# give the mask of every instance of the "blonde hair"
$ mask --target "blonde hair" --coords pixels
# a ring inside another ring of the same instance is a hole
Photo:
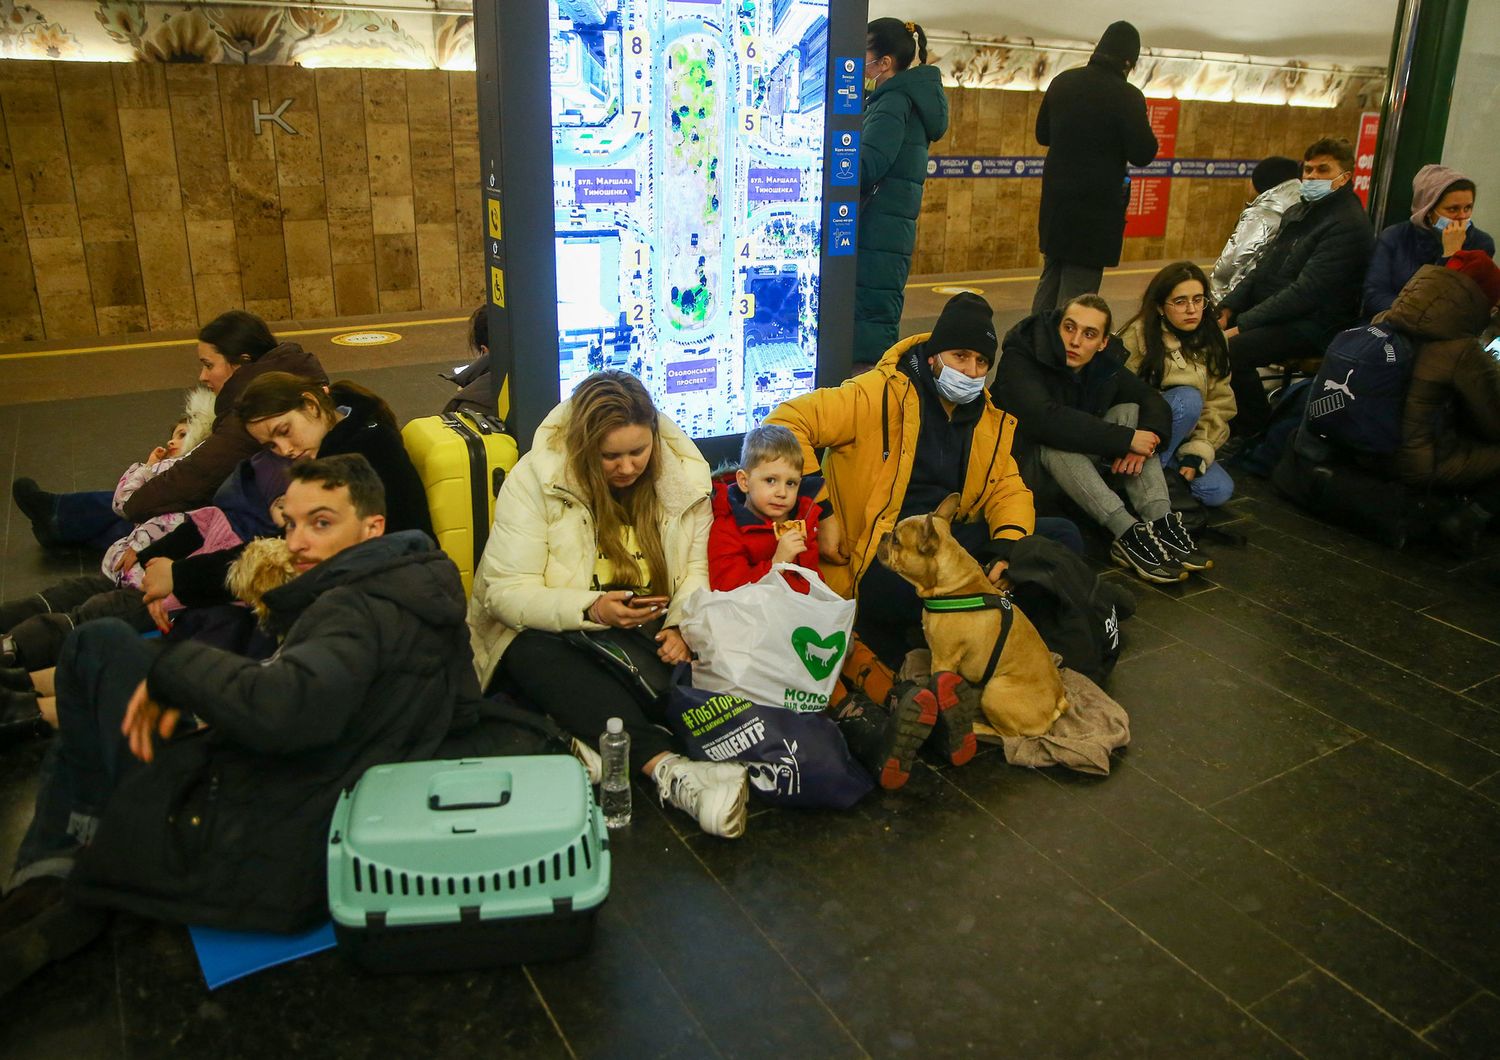
[[[670,584],[660,530],[660,505],[656,487],[661,472],[662,458],[657,412],[645,387],[633,376],[621,371],[601,371],[588,376],[574,391],[565,439],[568,468],[593,516],[599,553],[618,571],[628,571],[637,565],[626,546],[625,527],[633,527],[639,547],[649,568],[652,594],[664,594]],[[652,433],[652,449],[646,469],[631,487],[619,492],[611,488],[604,474],[601,453],[603,441],[610,432],[626,426],[647,426]]]

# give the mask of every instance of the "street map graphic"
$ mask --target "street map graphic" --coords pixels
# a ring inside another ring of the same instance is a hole
[[[552,0],[550,53],[561,393],[566,397],[588,373],[604,368],[624,369],[641,378],[662,410],[694,438],[740,433],[759,422],[782,400],[813,388],[815,374],[828,29],[826,0]]]

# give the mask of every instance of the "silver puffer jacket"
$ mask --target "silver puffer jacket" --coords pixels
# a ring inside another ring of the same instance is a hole
[[[1284,211],[1300,200],[1300,180],[1293,179],[1284,182],[1258,195],[1243,211],[1210,276],[1211,294],[1216,303],[1220,302],[1249,271],[1262,251],[1271,241],[1279,229]]]

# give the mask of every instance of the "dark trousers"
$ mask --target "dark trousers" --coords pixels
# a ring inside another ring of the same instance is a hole
[[[860,579],[855,627],[856,635],[889,667],[899,671],[909,650],[926,646],[920,627],[922,611],[921,603],[914,586],[875,560]],[[1084,554],[1084,544],[1081,533],[1071,519],[1044,517],[1037,520],[1036,533],[1056,541],[1078,554]],[[958,523],[951,528],[957,541],[972,554],[983,551],[989,540],[988,527],[982,523]]]
[[[43,758],[34,816],[18,850],[11,887],[37,875],[66,875],[78,848],[87,843],[123,771],[135,765],[120,729],[131,696],[146,676],[159,649],[158,641],[144,640],[124,622],[106,619],[84,626],[68,637],[58,662],[56,680],[59,731]]]
[[[62,543],[84,545],[102,551],[134,529],[134,523],[117,515],[112,509],[113,491],[90,491],[58,494],[57,498],[56,521],[58,538]]]
[[[1052,256],[1046,256],[1030,312],[1034,315],[1063,307],[1072,298],[1080,294],[1098,291],[1102,281],[1103,268],[1069,263]]]
[[[619,717],[631,739],[630,767],[637,772],[651,759],[662,753],[676,751],[670,734],[660,727],[666,723],[665,697],[645,708],[609,663],[567,643],[560,634],[527,629],[506,648],[497,676],[502,689],[516,696],[521,702],[545,713],[574,736],[595,749],[610,717]]]
[[[148,632],[155,628],[140,591],[119,587],[103,575],[93,575],[70,580],[18,604],[29,604],[43,598],[48,606],[57,601],[68,606],[38,612],[18,622],[7,631],[14,644],[19,665],[33,671],[56,665],[66,639],[73,630],[97,619],[114,618],[125,622],[137,633]]]
[[[1273,325],[1239,333],[1230,340],[1228,346],[1232,370],[1231,383],[1238,409],[1229,426],[1234,436],[1253,437],[1261,433],[1269,423],[1271,411],[1263,383],[1258,373],[1258,368],[1291,360],[1322,356],[1327,346],[1322,335],[1310,332],[1306,327],[1298,325]]]

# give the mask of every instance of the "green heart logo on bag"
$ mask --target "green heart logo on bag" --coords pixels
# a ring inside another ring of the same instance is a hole
[[[791,644],[809,674],[817,681],[823,681],[836,670],[844,654],[846,646],[846,633],[837,632],[826,638],[820,637],[816,630],[803,626],[795,629],[791,636]]]

